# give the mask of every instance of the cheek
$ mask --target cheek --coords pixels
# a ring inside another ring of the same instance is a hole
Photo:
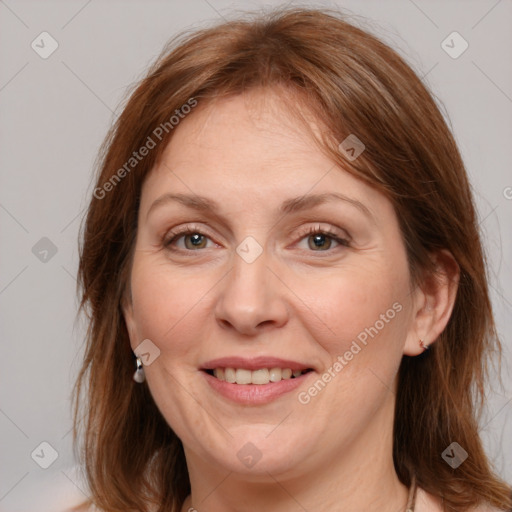
[[[139,337],[143,339],[148,338],[160,348],[171,356],[191,350],[190,338],[194,335],[194,326],[199,326],[204,324],[202,317],[204,310],[203,302],[211,287],[204,278],[195,273],[170,272],[167,264],[161,263],[153,264],[149,260],[134,263],[132,274],[132,290],[134,315]]]
[[[367,364],[369,359],[379,359],[386,350],[400,358],[408,324],[407,299],[409,297],[408,272],[399,273],[387,265],[373,267],[345,269],[334,275],[310,282],[303,281],[301,293],[308,298],[303,314],[308,316],[311,333],[333,360],[349,351],[356,354],[361,363]],[[351,355],[347,354],[348,359],[353,360]]]
[[[319,281],[314,288],[304,284],[302,292],[309,293],[308,309],[303,308],[303,324],[307,326],[310,335],[324,350],[324,369],[319,378],[328,384],[315,383],[298,395],[299,403],[329,411],[333,425],[350,423],[355,426],[363,426],[389,398],[401,361],[410,317],[408,272],[398,273],[387,266],[373,272],[367,268],[339,274],[335,277]]]

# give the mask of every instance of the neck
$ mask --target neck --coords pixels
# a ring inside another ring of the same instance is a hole
[[[285,474],[272,474],[270,470],[250,479],[246,476],[205,466],[204,460],[200,460],[186,450],[192,491],[182,508],[182,512],[192,509],[198,512],[251,512],[255,510],[266,510],[270,512],[295,512],[302,510],[353,512],[366,512],[371,509],[383,512],[404,512],[409,490],[399,481],[393,465],[392,448],[393,402],[383,406],[366,429],[348,442],[342,453],[333,453],[330,459],[315,467],[306,467],[307,461]],[[384,430],[383,425],[390,425]]]

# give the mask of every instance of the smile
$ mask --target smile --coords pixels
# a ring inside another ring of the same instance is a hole
[[[311,371],[310,369],[300,370],[293,371],[291,368],[282,368],[278,367],[268,368],[263,368],[255,370],[236,368],[224,368],[220,367],[213,370],[207,370],[207,373],[222,381],[235,384],[246,385],[252,384],[257,385],[262,385],[279,382],[282,380],[286,380],[299,377],[304,373]]]
[[[315,374],[315,368],[307,366],[308,364],[274,357],[260,356],[255,358],[227,357],[212,360],[205,363],[200,367],[201,372],[210,388],[217,394],[230,401],[246,405],[261,405],[272,402],[282,396],[290,393],[303,384],[310,376]]]

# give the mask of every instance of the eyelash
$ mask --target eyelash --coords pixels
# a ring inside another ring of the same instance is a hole
[[[347,238],[342,237],[334,230],[330,228],[322,228],[318,225],[319,226],[310,226],[306,232],[302,233],[300,240],[304,239],[306,237],[317,234],[321,234],[327,236],[336,242],[341,246],[350,247],[350,239],[347,234]],[[327,251],[317,251],[320,252],[329,252]]]
[[[172,244],[184,236],[194,234],[199,234],[208,238],[211,238],[200,229],[198,229],[192,225],[175,232],[169,232],[167,238],[164,240],[163,245],[170,250],[177,252],[185,251],[190,253],[197,251],[186,249],[178,249],[172,246]],[[336,242],[341,246],[350,247],[350,237],[344,238],[330,228],[322,228],[319,226],[311,226],[300,235],[300,241],[309,236],[319,234],[327,236]],[[325,251],[310,251],[313,252],[331,252],[331,250],[329,249]]]

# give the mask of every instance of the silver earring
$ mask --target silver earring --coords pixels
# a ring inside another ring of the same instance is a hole
[[[425,351],[429,350],[430,346],[427,344],[426,344],[420,339],[419,341],[420,345],[424,350]]]
[[[133,375],[133,380],[138,383],[143,383],[145,380],[145,375],[143,366],[142,361],[140,357],[136,357],[136,370],[134,374]]]

